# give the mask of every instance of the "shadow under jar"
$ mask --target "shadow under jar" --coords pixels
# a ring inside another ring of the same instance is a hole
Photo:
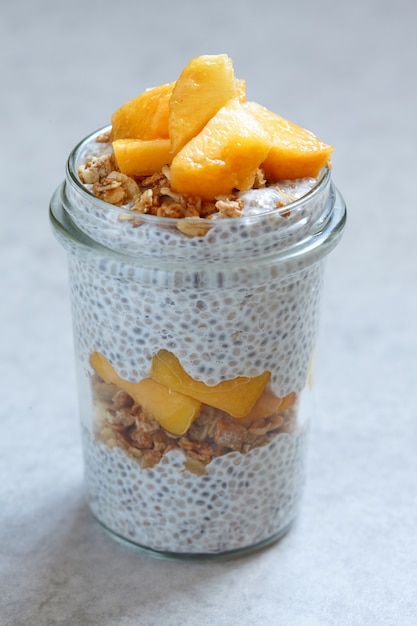
[[[331,169],[324,168],[310,192],[283,208],[259,209],[237,218],[199,219],[181,220],[140,214],[108,204],[94,196],[79,180],[76,170],[103,129],[83,140],[69,156],[66,177],[51,199],[50,216],[55,233],[68,255],[87,498],[93,515],[112,537],[130,546],[163,558],[224,558],[244,554],[276,541],[289,529],[297,513],[304,481],[304,464],[311,407],[309,399],[312,361],[317,335],[324,260],[339,241],[347,218],[343,201],[331,180]]]

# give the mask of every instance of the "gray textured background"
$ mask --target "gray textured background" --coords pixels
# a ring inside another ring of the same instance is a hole
[[[236,626],[409,625],[417,623],[417,401],[417,253],[416,249],[417,93],[417,3],[413,0],[328,0],[280,2],[234,0],[137,2],[16,1],[0,7],[1,62],[0,67],[0,225],[0,383],[0,623],[6,625]],[[73,145],[87,133],[107,123],[116,107],[147,87],[175,79],[192,56],[226,51],[233,59],[237,76],[246,78],[248,97],[309,128],[334,147],[334,177],[348,204],[349,220],[346,237],[328,261],[316,378],[317,411],[310,443],[309,475],[299,522],[280,543],[256,555],[233,562],[213,564],[166,563],[131,553],[105,537],[89,515],[84,500],[65,254],[51,234],[47,218],[49,197],[63,177],[66,157]]]

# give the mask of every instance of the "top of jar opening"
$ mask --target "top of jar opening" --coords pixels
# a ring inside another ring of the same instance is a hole
[[[334,230],[330,223],[335,203],[335,191],[331,183],[331,170],[327,167],[322,168],[316,180],[311,177],[293,181],[282,181],[278,184],[236,193],[230,201],[229,206],[233,207],[237,201],[241,207],[239,216],[228,216],[226,200],[221,200],[226,208],[226,213],[217,212],[207,217],[164,217],[132,210],[132,202],[119,206],[107,202],[96,195],[91,184],[80,182],[79,169],[86,161],[111,153],[111,145],[96,140],[109,132],[110,127],[104,127],[85,138],[75,147],[68,158],[66,182],[61,191],[61,201],[66,214],[80,231],[95,243],[114,252],[142,257],[153,257],[163,261],[186,261],[225,262],[239,258],[250,259],[273,255],[286,258],[295,253],[299,255],[319,233],[325,234],[326,226]]]

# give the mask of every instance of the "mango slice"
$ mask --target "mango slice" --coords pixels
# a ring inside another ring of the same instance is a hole
[[[171,146],[169,139],[142,140],[138,139],[119,139],[112,142],[113,148],[118,166],[121,172],[129,176],[148,176],[160,170],[165,165],[170,163],[172,159]]]
[[[270,416],[284,411],[294,404],[297,397],[295,391],[281,398],[272,393],[273,392],[266,388],[251,410],[247,417],[248,420],[252,421]]]
[[[90,355],[90,364],[99,376],[107,383],[112,383],[127,393],[166,430],[176,435],[183,435],[201,412],[201,403],[197,400],[171,390],[152,379],[144,379],[137,383],[127,381],[119,376],[105,357],[97,351]]]
[[[271,147],[271,141],[267,133],[250,112],[244,108],[246,106],[233,98],[211,118],[201,132],[190,140],[174,158],[171,164],[171,188],[178,193],[198,196],[205,200],[211,200],[220,195],[228,195],[235,189],[246,190],[252,187],[258,167],[266,159]]]
[[[246,81],[243,79],[235,79],[235,83],[236,95],[237,99],[242,103],[246,102]]]
[[[185,434],[191,425],[201,412],[201,403],[192,398],[188,397],[164,387],[148,377],[137,384],[140,386],[135,401],[141,405],[164,429],[176,435],[181,435]]]
[[[283,397],[276,396],[271,390],[266,388],[254,405],[248,415],[241,420],[244,426],[249,428],[254,422],[283,412],[295,404],[297,400],[297,393],[291,392]]]
[[[279,116],[256,102],[247,102],[242,105],[246,111],[251,113],[269,135],[272,145],[268,155],[262,165],[267,180],[274,182],[285,179],[293,179],[307,177],[316,177],[323,166],[327,164],[333,151],[333,147],[321,141],[311,132]]]
[[[150,375],[152,379],[172,390],[193,398],[208,405],[222,410],[237,418],[243,418],[248,414],[264,390],[270,378],[270,373],[266,371],[260,375],[252,378],[240,377],[221,382],[214,386],[207,386],[202,382],[194,380],[190,375],[185,372],[176,356],[169,351],[161,350],[153,357]]]
[[[238,95],[238,86],[235,79],[232,61],[225,53],[218,55],[203,55],[192,59],[184,69],[175,84],[169,104],[170,111],[169,116],[169,133],[174,154],[178,152],[186,143],[201,131],[206,124],[226,102]]]
[[[169,103],[175,83],[175,82],[163,84],[145,91],[135,98],[124,103],[112,116],[111,121],[112,125],[111,138],[112,140],[133,138],[146,140],[159,139],[169,139],[169,133],[168,123],[169,115]]]

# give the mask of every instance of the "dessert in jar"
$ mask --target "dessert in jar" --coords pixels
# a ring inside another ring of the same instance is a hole
[[[331,179],[330,157],[333,149],[310,132],[286,120],[257,103],[246,101],[245,82],[236,78],[230,58],[223,54],[193,58],[176,81],[147,90],[115,111],[110,126],[91,134],[74,149],[68,160],[66,181],[56,190],[51,202],[51,219],[57,236],[68,252],[87,495],[92,513],[110,534],[121,541],[158,556],[187,558],[242,554],[277,540],[290,526],[297,513],[304,480],[304,463],[310,414],[309,393],[318,323],[324,259],[340,238],[345,220],[345,206]]]

